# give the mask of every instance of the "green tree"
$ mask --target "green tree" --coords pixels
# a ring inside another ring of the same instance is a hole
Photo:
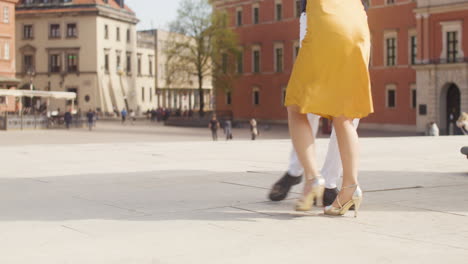
[[[171,37],[166,46],[165,51],[167,56],[166,69],[166,81],[168,85],[180,82],[189,81],[191,78],[196,77],[199,93],[199,112],[203,115],[205,105],[203,85],[206,80],[212,80],[215,92],[217,87],[221,86],[221,89],[228,90],[232,88],[232,81],[234,78],[234,66],[227,67],[227,63],[226,58],[234,58],[238,52],[237,47],[237,39],[235,34],[232,30],[228,28],[228,16],[224,13],[213,11],[211,4],[208,0],[183,0],[179,6],[177,18],[170,24]]]

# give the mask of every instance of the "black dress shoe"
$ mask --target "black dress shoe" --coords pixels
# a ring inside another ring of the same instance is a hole
[[[302,176],[296,177],[289,175],[289,173],[285,173],[285,175],[273,185],[269,195],[269,199],[272,201],[279,201],[284,200],[287,196],[292,186],[299,184],[302,180]]]
[[[323,199],[323,204],[324,206],[328,206],[332,204],[336,198],[339,192],[337,188],[330,189],[326,188],[324,192]]]

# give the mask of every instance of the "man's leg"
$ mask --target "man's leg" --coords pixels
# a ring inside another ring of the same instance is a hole
[[[292,149],[289,162],[289,166],[288,170],[285,174],[280,180],[275,183],[269,195],[270,200],[275,201],[279,201],[284,200],[287,196],[289,192],[291,187],[300,183],[302,179],[302,175],[304,171],[296,152],[293,147]],[[315,137],[317,134],[319,123],[320,117],[316,115],[312,114],[308,114],[307,116],[310,126]]]

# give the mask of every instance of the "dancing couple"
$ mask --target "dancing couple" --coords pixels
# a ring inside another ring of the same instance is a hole
[[[301,48],[293,69],[287,89],[285,104],[288,111],[289,128],[293,146],[288,172],[273,186],[269,196],[272,201],[279,201],[285,199],[292,186],[300,183],[304,177],[304,186],[301,198],[297,202],[295,209],[299,211],[310,211],[315,201],[322,201],[325,206],[324,213],[328,215],[343,215],[354,207],[356,217],[363,198],[358,181],[359,143],[356,129],[360,119],[373,112],[369,72],[368,68],[370,55],[370,36],[366,13],[363,4],[358,0],[302,0],[303,12],[301,16]],[[318,123],[320,116],[333,120],[333,130],[325,163],[320,173],[315,156],[315,138],[318,128]],[[337,181],[343,173],[342,189],[337,190]]]

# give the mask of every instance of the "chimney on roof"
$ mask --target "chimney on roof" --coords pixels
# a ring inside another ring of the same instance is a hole
[[[122,9],[123,7],[124,9],[125,3],[124,5],[124,0],[116,0],[116,1]]]

